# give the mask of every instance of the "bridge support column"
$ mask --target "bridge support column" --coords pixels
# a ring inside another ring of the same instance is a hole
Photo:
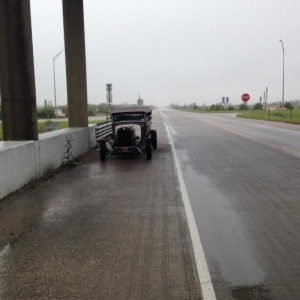
[[[32,36],[30,8],[30,0],[9,1],[5,0],[0,0],[0,86],[1,92],[3,137],[5,141],[34,140],[38,140],[36,101],[35,81],[33,55]]]
[[[65,46],[66,64],[67,84],[68,102],[69,124],[70,127],[88,127],[87,104],[87,93],[86,70],[85,42],[84,25],[84,17],[83,0],[63,0],[63,8],[64,30]]]

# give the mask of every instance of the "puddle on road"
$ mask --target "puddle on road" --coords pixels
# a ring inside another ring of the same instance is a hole
[[[270,291],[268,291],[264,285],[258,285],[254,286],[240,286],[232,288],[231,292],[232,294],[233,299],[254,300],[272,300],[270,293]]]
[[[230,200],[222,194],[209,178],[196,172],[188,165],[186,153],[180,154],[180,158],[184,160],[183,167],[183,175],[193,210],[200,236],[208,263],[212,269],[210,270],[212,275],[220,276],[235,287],[242,286],[254,286],[262,283],[264,279],[264,275],[260,267],[255,259],[251,250],[251,246],[239,215],[232,207]],[[216,265],[218,268],[211,267]]]

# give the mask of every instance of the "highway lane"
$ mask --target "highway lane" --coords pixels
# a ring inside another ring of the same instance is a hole
[[[300,127],[299,125],[276,122],[271,122],[239,118],[235,118],[235,114],[226,115],[226,114],[201,115],[201,121],[211,125],[244,137],[249,138],[264,143],[281,150],[293,153],[295,155],[299,156],[300,150],[300,145],[299,141],[300,137]],[[199,119],[199,114],[186,114],[185,116],[193,118],[195,120]]]
[[[231,115],[197,114],[163,109],[162,114],[169,127],[178,157],[186,187],[191,203],[211,276],[217,299],[300,299],[300,293],[300,219],[300,203],[299,199],[300,189],[300,131],[293,125],[289,127],[285,124],[272,126],[272,123],[250,121],[236,118]]]

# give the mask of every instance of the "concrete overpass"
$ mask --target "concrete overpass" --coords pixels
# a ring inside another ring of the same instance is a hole
[[[59,167],[62,163],[66,136],[71,136],[73,140],[73,149],[75,157],[84,153],[95,144],[93,127],[88,128],[87,103],[86,63],[85,45],[83,0],[63,0],[63,21],[64,25],[67,87],[69,115],[69,129],[38,136],[37,123],[35,79],[33,53],[30,0],[10,1],[0,0],[0,72],[1,100],[3,119],[2,124],[4,141],[0,143],[0,199],[30,182]]]

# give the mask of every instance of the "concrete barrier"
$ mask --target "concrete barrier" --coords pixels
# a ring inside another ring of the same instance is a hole
[[[65,152],[66,141],[68,137],[72,140],[72,154],[74,158],[84,154],[91,148],[97,145],[95,134],[96,125],[92,125],[87,128],[68,128],[39,135],[39,141],[8,141],[0,142],[0,199],[1,199],[35,180],[40,178],[46,174],[50,173],[62,165]]]

